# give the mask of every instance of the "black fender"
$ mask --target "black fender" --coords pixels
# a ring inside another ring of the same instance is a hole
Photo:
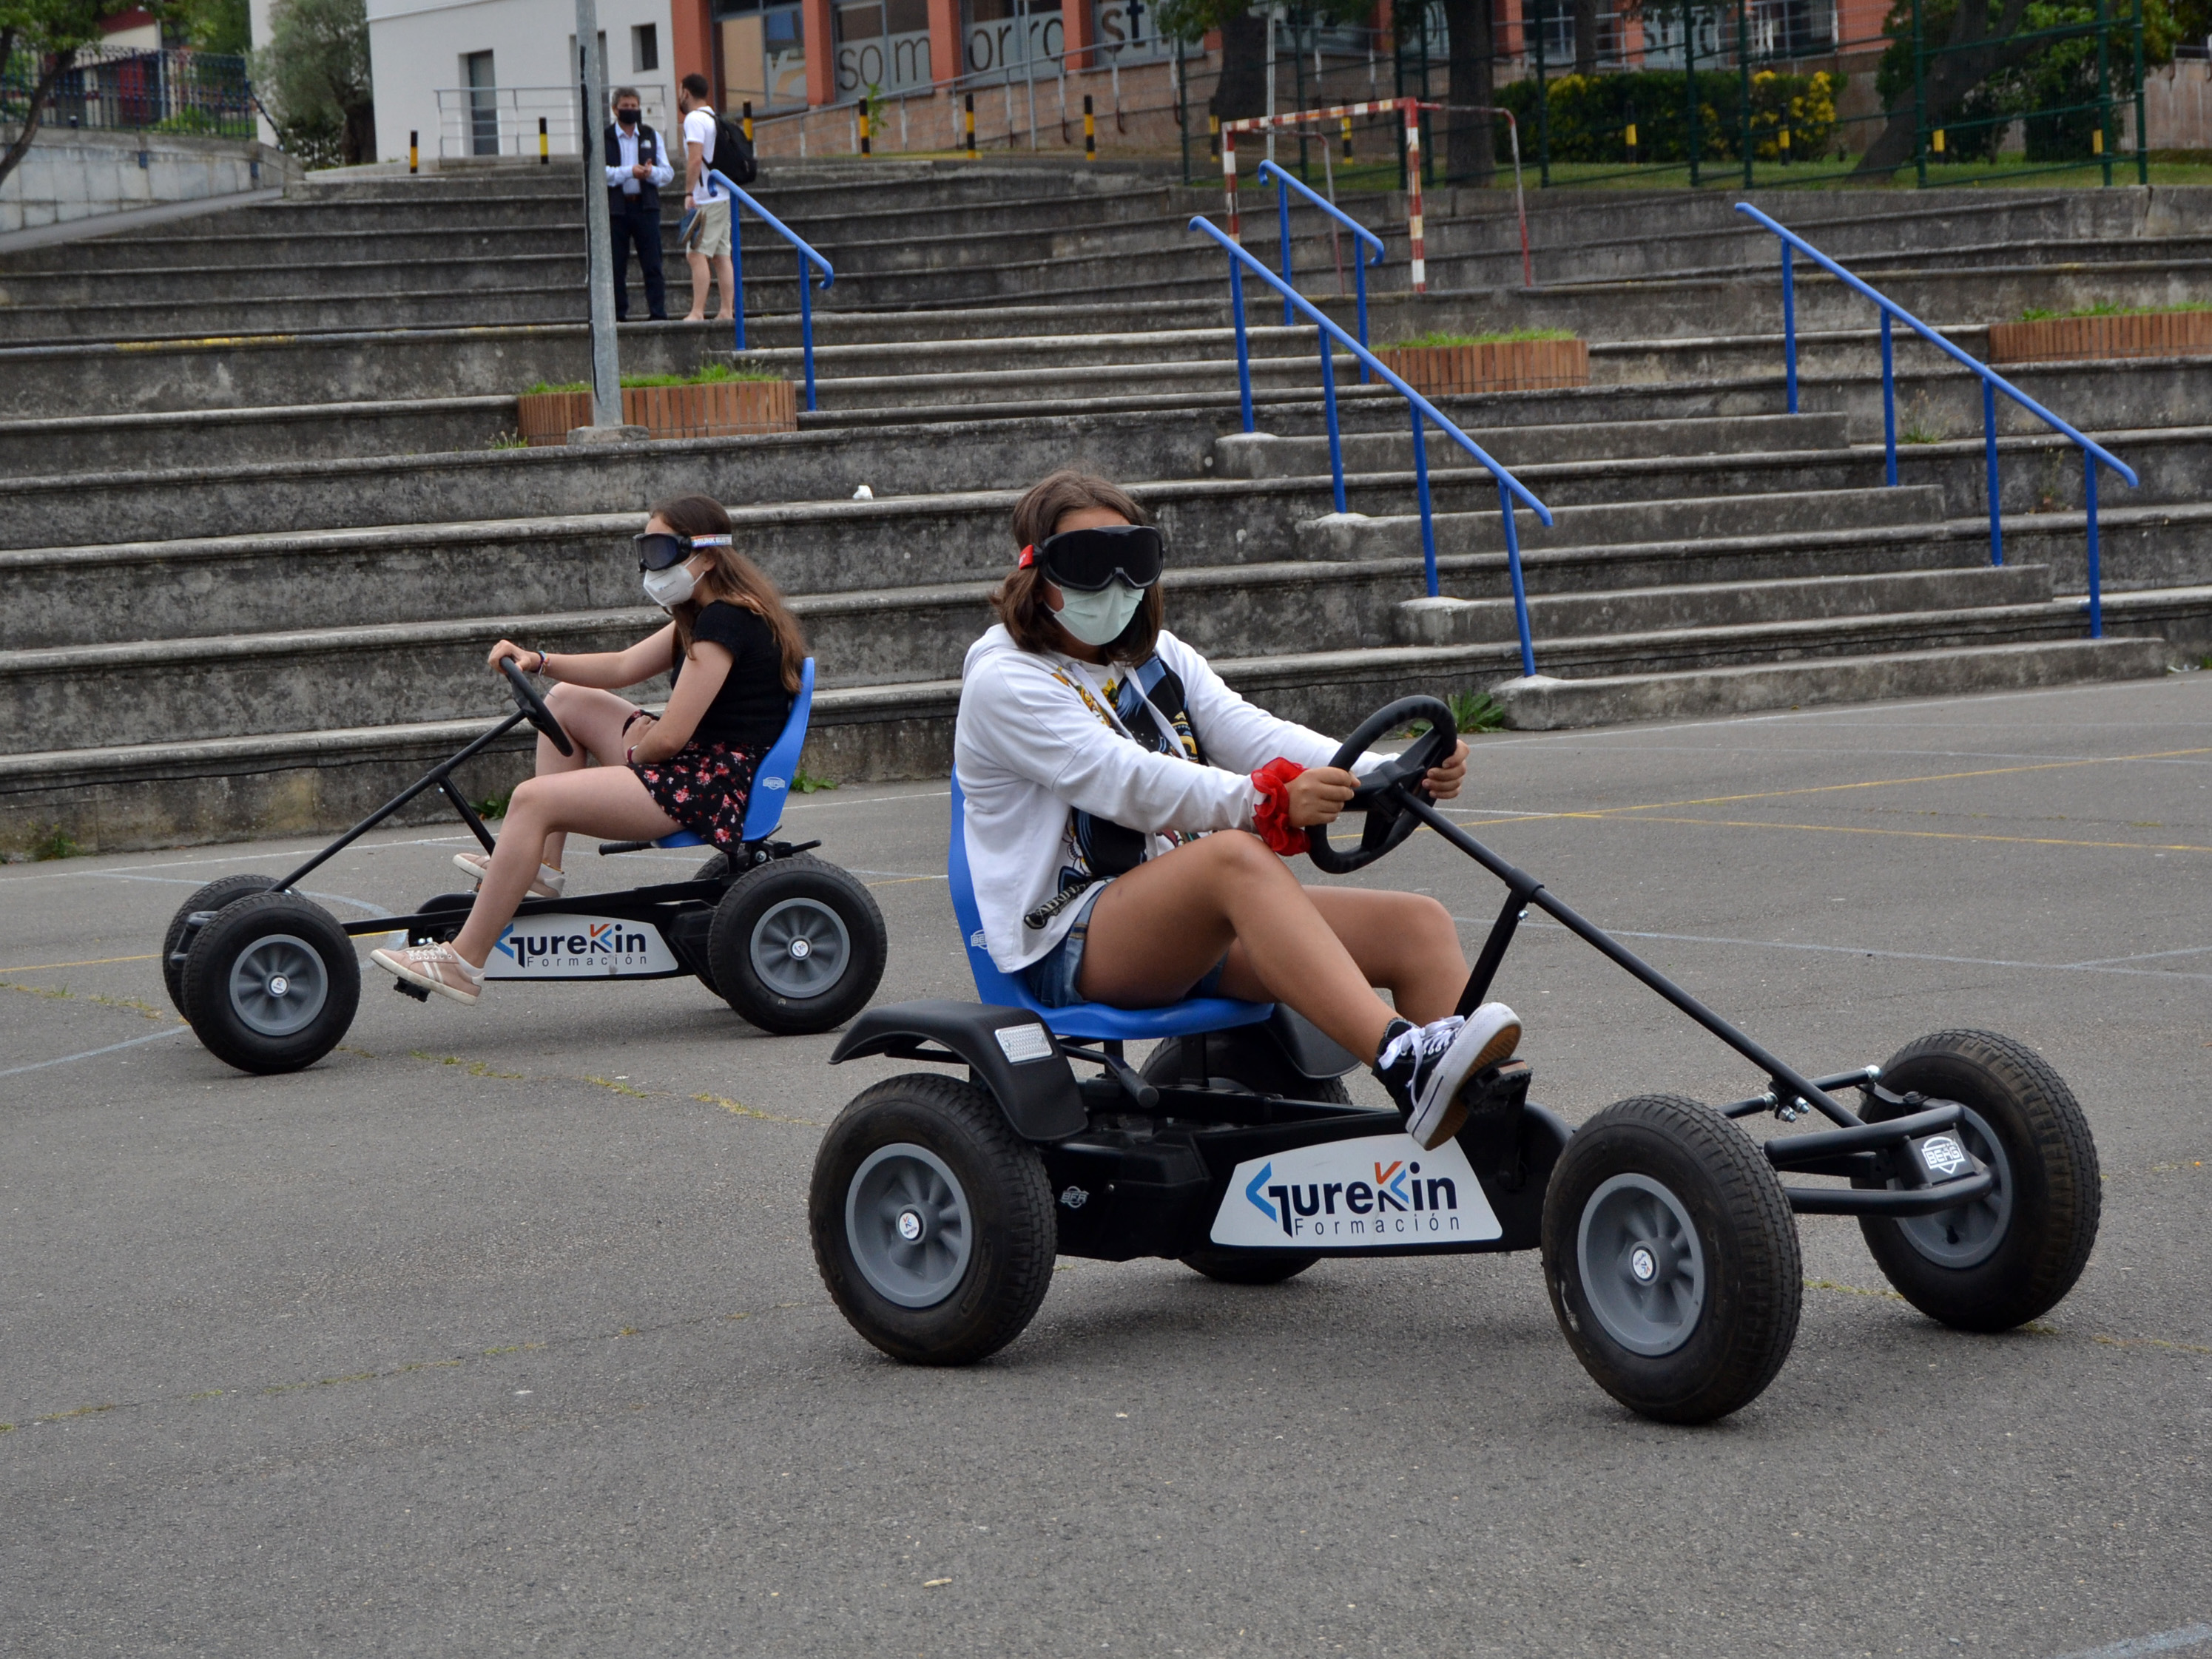
[[[1308,1080],[1319,1081],[1340,1077],[1360,1063],[1356,1056],[1342,1048],[1285,1004],[1278,1003],[1263,1027],[1274,1040],[1291,1069]]]
[[[1034,1142],[1061,1140],[1086,1128],[1088,1120],[1072,1066],[1039,1016],[1024,1008],[931,1000],[870,1008],[852,1023],[833,1052],[830,1063],[874,1054],[939,1063],[964,1063],[998,1103],[1015,1132]]]

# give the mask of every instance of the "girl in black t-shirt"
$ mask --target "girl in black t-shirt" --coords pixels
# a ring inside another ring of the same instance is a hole
[[[725,850],[738,847],[756,767],[787,721],[805,651],[799,627],[768,578],[732,545],[731,522],[722,506],[705,495],[685,495],[655,507],[639,540],[646,594],[671,614],[670,623],[623,652],[555,654],[501,640],[488,657],[495,675],[505,659],[556,682],[545,700],[577,749],[567,757],[540,736],[534,776],[515,788],[495,852],[457,854],[456,863],[481,883],[475,904],[459,935],[450,943],[375,950],[370,959],[401,978],[468,1004],[478,1000],[484,964],[524,896],[559,897],[564,842],[570,832],[619,839],[654,839],[686,827]],[[669,672],[672,695],[658,719],[615,693]]]

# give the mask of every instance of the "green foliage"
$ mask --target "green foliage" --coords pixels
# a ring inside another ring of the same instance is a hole
[[[2124,306],[2100,301],[2087,307],[2063,310],[2037,307],[2026,308],[2019,313],[2017,320],[2024,322],[2094,317],[2166,314],[2212,310],[2212,303],[2198,300],[2165,306]]]
[[[186,43],[198,51],[240,57],[246,56],[252,50],[249,0],[171,0],[168,15],[180,30]]]
[[[515,430],[503,430],[495,436],[488,447],[495,451],[526,449],[529,447],[528,441]]]
[[[791,783],[791,788],[798,793],[807,793],[835,790],[840,786],[836,780],[812,773],[802,763],[796,770]]]
[[[1194,41],[1209,31],[1253,9],[1251,0],[1160,0],[1152,11],[1153,22],[1164,38]],[[1318,3],[1293,8],[1289,15],[1293,21],[1319,21],[1330,24],[1364,24],[1373,9],[1373,0],[1318,0]]]
[[[270,12],[270,39],[252,60],[257,88],[289,151],[309,167],[349,165],[374,159],[374,106],[364,0],[276,0]]]
[[[732,382],[774,382],[785,378],[781,374],[724,362],[714,362],[686,374],[645,373],[623,374],[621,386],[630,389]],[[526,388],[524,395],[584,392],[592,390],[590,381],[554,383],[541,380]]]
[[[1450,695],[1446,701],[1452,712],[1455,726],[1461,733],[1492,732],[1504,729],[1505,710],[1486,693],[1462,690]]]
[[[472,805],[481,819],[490,821],[503,819],[507,813],[513,793],[511,788],[507,791],[489,795]]]
[[[1626,129],[1632,124],[1638,131],[1634,159],[1640,163],[1678,163],[1689,160],[1686,76],[1679,70],[1560,76],[1546,83],[1544,105],[1549,159],[1555,163],[1627,161]],[[1790,75],[1760,70],[1751,78],[1751,139],[1755,160],[1784,160],[1780,133],[1789,131],[1788,159],[1808,161],[1820,160],[1833,148],[1838,127],[1836,103],[1848,80],[1841,74]],[[1697,76],[1699,160],[1741,160],[1741,77],[1731,70]],[[1535,82],[1523,79],[1498,88],[1497,102],[1513,112],[1520,127],[1525,160],[1534,154],[1537,102]],[[1498,154],[1504,154],[1505,136],[1500,124]]]
[[[1577,337],[1571,330],[1557,328],[1528,328],[1479,334],[1460,334],[1436,331],[1386,343],[1380,349],[1438,349],[1470,345],[1551,340],[1570,340]]]
[[[34,862],[66,859],[81,855],[83,849],[60,825],[51,825],[46,835],[33,840],[27,848],[28,855]]]

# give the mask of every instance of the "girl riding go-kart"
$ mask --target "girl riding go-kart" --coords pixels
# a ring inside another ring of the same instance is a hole
[[[369,958],[404,981],[470,1005],[479,1000],[487,958],[525,896],[551,899],[563,892],[562,853],[568,833],[651,841],[684,827],[726,853],[739,846],[754,771],[789,716],[805,655],[802,633],[770,580],[732,544],[731,521],[721,505],[704,495],[684,495],[655,507],[637,542],[646,595],[671,613],[670,623],[624,652],[553,654],[501,640],[489,655],[495,675],[507,660],[557,683],[544,701],[579,747],[567,755],[543,733],[537,741],[536,775],[516,787],[495,851],[458,854],[455,862],[481,884],[467,921],[453,940],[374,949]],[[614,693],[667,672],[672,692],[659,719]]]
[[[1463,1019],[1452,1012],[1469,971],[1449,913],[1431,897],[1352,887],[1304,888],[1282,860],[1307,848],[1306,828],[1334,821],[1355,793],[1356,775],[1331,766],[1334,741],[1255,708],[1226,685],[1198,653],[1163,629],[1162,538],[1128,495],[1103,479],[1062,470],[1030,489],[1013,514],[1020,564],[992,596],[1000,620],[967,653],[954,757],[965,801],[963,833],[990,957],[1048,1007],[1091,1000],[1129,1008],[1162,1007],[1194,994],[1285,1004],[1372,1067],[1424,1148],[1440,1146],[1460,1129],[1467,1079],[1515,1052],[1522,1025],[1504,1004],[1487,1003]],[[1464,744],[1425,776],[1431,798],[1455,798],[1466,768]]]

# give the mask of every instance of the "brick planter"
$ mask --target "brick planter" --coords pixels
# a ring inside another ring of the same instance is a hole
[[[1990,361],[1996,363],[2045,361],[2069,361],[2212,354],[2212,309],[2130,315],[2081,317],[1992,325],[1989,330]]]
[[[668,386],[627,387],[622,392],[623,422],[644,427],[654,439],[791,432],[797,430],[796,388],[793,382],[737,380]],[[524,394],[518,398],[519,434],[532,447],[564,445],[568,430],[592,423],[592,398],[588,392]]]
[[[1510,341],[1457,346],[1381,349],[1376,356],[1425,396],[1432,397],[1481,392],[1543,389],[1586,386],[1589,382],[1589,347],[1583,339]]]

